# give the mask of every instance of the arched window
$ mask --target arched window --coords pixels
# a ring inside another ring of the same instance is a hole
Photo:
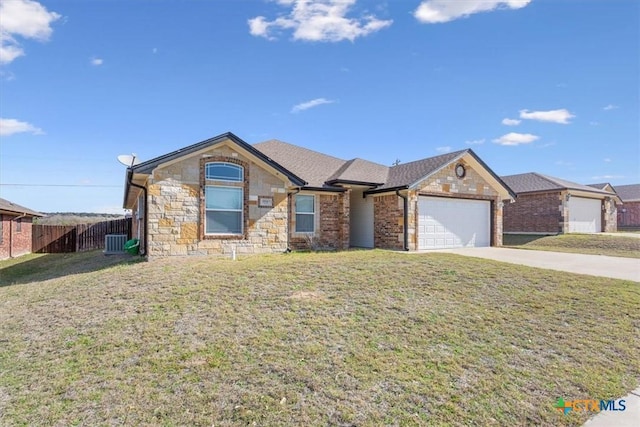
[[[243,218],[244,186],[231,184],[219,185],[206,181],[223,181],[229,183],[243,183],[244,175],[244,167],[232,163],[218,162],[205,163],[205,235],[212,235],[221,234],[226,235],[243,233]]]
[[[213,180],[233,182],[243,182],[243,167],[232,163],[220,162],[212,162],[210,163],[206,163],[205,168],[205,179],[209,180]]]

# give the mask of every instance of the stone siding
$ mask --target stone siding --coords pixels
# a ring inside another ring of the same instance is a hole
[[[618,228],[617,219],[617,209],[614,199],[605,199],[603,202],[604,209],[603,211],[602,222],[603,232],[616,232]]]
[[[259,253],[285,251],[287,244],[287,199],[283,180],[226,146],[219,146],[197,156],[184,159],[156,170],[149,181],[148,192],[148,257],[176,255],[193,255],[230,254],[234,250],[238,253]],[[233,236],[204,235],[204,191],[201,183],[202,163],[208,161],[226,161],[243,165],[245,169],[245,176],[249,181],[244,183],[244,196],[243,235]],[[267,197],[273,199],[273,207],[258,207],[258,197]]]

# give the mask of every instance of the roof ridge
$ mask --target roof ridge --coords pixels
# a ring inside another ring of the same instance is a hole
[[[437,159],[441,157],[450,156],[454,157],[459,154],[465,152],[469,152],[469,148],[465,149],[464,149],[438,155],[430,157],[428,157],[416,160],[405,163],[401,163],[389,167],[390,169],[403,166],[409,165],[427,160],[433,160]]]

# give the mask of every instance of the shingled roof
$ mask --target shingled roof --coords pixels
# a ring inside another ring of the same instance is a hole
[[[616,185],[615,188],[616,192],[622,201],[625,202],[640,201],[640,184],[632,184],[628,185]]]
[[[611,193],[600,189],[554,177],[544,175],[537,173],[532,172],[501,177],[504,182],[514,191],[519,194],[524,193],[542,192],[558,190],[576,190],[601,194],[611,195]]]
[[[470,155],[484,167],[501,185],[506,186],[471,149],[462,150],[389,167],[359,158],[344,160],[305,148],[277,140],[270,140],[265,142],[254,144],[255,148],[308,182],[307,187],[316,188],[324,188],[330,190],[343,190],[336,184],[356,184],[367,185],[372,188],[369,192],[376,193],[399,189],[408,188],[454,161],[466,155]],[[514,198],[516,194],[507,189]]]
[[[8,212],[17,214],[22,215],[26,215],[36,217],[43,217],[43,214],[22,206],[2,198],[0,198],[0,211]]]

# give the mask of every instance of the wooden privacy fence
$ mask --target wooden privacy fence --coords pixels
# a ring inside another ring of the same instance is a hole
[[[34,224],[32,228],[32,252],[37,253],[56,253],[77,252],[95,249],[104,249],[105,245],[105,236],[108,234],[126,234],[130,239],[131,235],[131,218],[119,219],[121,220],[106,221],[97,223],[68,226],[46,225]]]

